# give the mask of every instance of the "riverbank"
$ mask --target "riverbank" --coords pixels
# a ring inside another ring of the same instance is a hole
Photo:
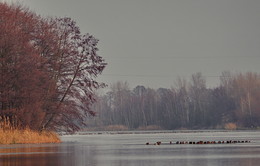
[[[50,143],[60,143],[61,141],[59,137],[56,133],[48,131],[43,131],[41,132],[35,131],[28,129],[19,130],[17,129],[11,129],[3,130],[5,129],[0,129],[0,144],[31,144]]]

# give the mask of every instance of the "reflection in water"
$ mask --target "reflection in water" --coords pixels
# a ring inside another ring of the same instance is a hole
[[[221,132],[213,134],[209,132],[207,133],[193,133],[147,134],[135,134],[113,135],[100,135],[64,136],[63,139],[64,143],[58,144],[26,145],[10,145],[0,146],[0,166],[134,166],[138,165],[149,166],[154,166],[163,165],[168,166],[172,165],[179,166],[192,166],[196,165],[205,166],[245,166],[243,165],[252,166],[259,165],[260,161],[260,132],[249,132],[245,133],[241,132],[233,133]],[[147,146],[143,144],[148,141],[157,141],[159,140],[163,142],[181,140],[185,139],[190,140],[203,140],[204,137],[211,140],[216,139],[227,139],[236,138],[252,140],[254,141],[249,144],[211,145],[174,145],[166,144],[158,146]]]
[[[92,166],[96,165],[95,148],[93,147],[90,149],[79,144],[69,143],[63,143],[61,144],[56,144],[34,145],[10,145],[0,146],[0,166],[83,166],[88,165]]]
[[[31,166],[35,165],[39,166],[58,165],[60,165],[59,155],[57,146],[31,145],[5,145],[7,146],[0,147],[0,165],[3,166]]]

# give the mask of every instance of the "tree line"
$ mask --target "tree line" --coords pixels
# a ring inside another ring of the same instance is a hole
[[[147,88],[143,86],[137,86],[131,91],[127,82],[120,82],[114,83],[106,94],[100,95],[98,102],[93,106],[98,114],[94,121],[91,125],[98,126],[123,125],[130,129],[136,129],[144,127],[156,125],[164,129],[179,129],[183,128],[190,129],[203,129],[224,128],[226,124],[233,124],[239,127],[251,128],[260,127],[260,75],[252,72],[233,74],[224,71],[220,77],[220,86],[213,88],[207,88],[205,77],[200,73],[193,74],[189,80],[178,78],[175,85],[171,89],[161,88],[157,89]]]
[[[22,128],[28,127],[35,130],[61,130],[74,131],[79,129],[85,122],[86,117],[95,114],[90,107],[95,100],[94,95],[94,91],[99,88],[106,85],[96,81],[96,77],[102,72],[106,65],[103,58],[97,54],[98,48],[97,49],[98,40],[90,34],[81,34],[80,30],[75,21],[70,18],[44,18],[25,7],[20,5],[9,5],[5,3],[0,3],[0,121],[7,121],[11,126]]]

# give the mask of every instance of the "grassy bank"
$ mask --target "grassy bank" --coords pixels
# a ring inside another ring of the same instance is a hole
[[[57,134],[53,132],[43,131],[44,132],[39,132],[28,129],[19,130],[17,129],[8,129],[6,130],[0,129],[0,144],[28,144],[47,143],[60,143],[61,141]]]
[[[11,125],[10,120],[7,118],[5,117],[0,119],[0,144],[30,144],[49,143],[60,143],[61,141],[59,137],[55,132],[47,131],[38,131],[32,130],[29,128],[22,129],[19,127],[18,126],[20,125]]]

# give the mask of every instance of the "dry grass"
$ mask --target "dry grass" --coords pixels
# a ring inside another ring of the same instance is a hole
[[[160,126],[156,125],[149,125],[147,126],[142,126],[138,127],[137,131],[138,130],[162,130],[162,128]]]
[[[237,129],[237,125],[234,123],[229,123],[225,124],[224,128],[227,130],[236,130]]]
[[[29,144],[48,143],[60,143],[61,141],[59,137],[56,133],[47,131],[37,132],[39,131],[34,131],[28,128],[24,129],[15,129],[12,127],[10,127],[10,124],[6,122],[1,122],[0,125],[0,144]]]
[[[59,143],[61,142],[57,134],[53,132],[46,132],[48,131],[39,132],[33,131],[29,129],[19,130],[6,130],[0,129],[0,144],[27,144],[46,143]]]
[[[106,126],[104,129],[104,130],[109,131],[125,131],[129,130],[127,126],[121,125],[109,125],[110,126]]]

